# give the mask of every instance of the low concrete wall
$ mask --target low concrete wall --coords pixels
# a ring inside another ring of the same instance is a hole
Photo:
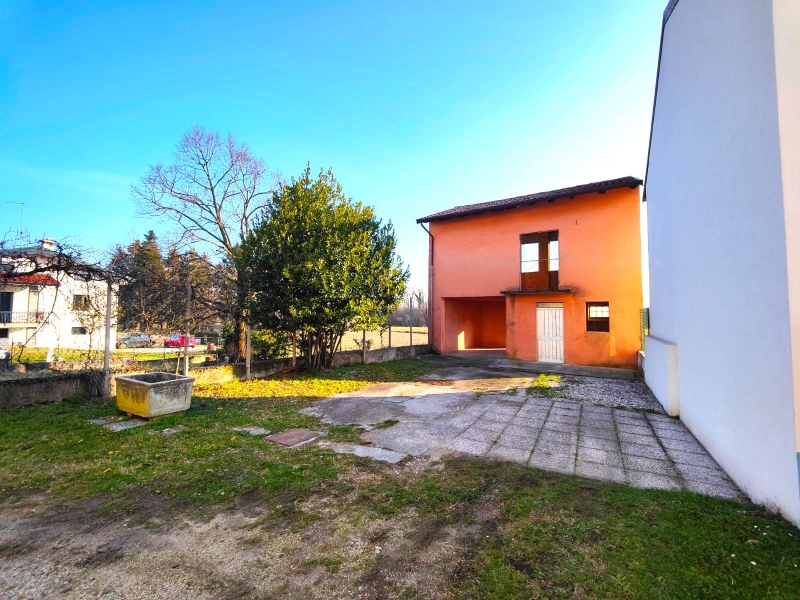
[[[645,380],[648,386],[670,416],[678,416],[680,412],[678,378],[678,360],[677,345],[653,336],[646,336],[645,341],[645,349],[644,370]]]
[[[423,345],[419,345],[368,350],[366,353],[366,363],[377,363],[408,358],[419,355],[430,353],[430,346],[427,344]],[[340,352],[334,355],[333,366],[362,363],[362,352],[359,350]]]
[[[77,393],[82,393],[93,396],[102,393],[97,384],[102,380],[102,371],[85,369],[86,364],[82,363],[82,370],[64,371],[40,377],[28,377],[0,381],[0,409],[12,408],[39,403],[57,402]],[[190,374],[198,384],[221,383],[229,382],[245,378],[245,365],[239,364],[194,366],[190,370]],[[111,395],[116,395],[116,383],[114,375],[141,373],[159,370],[174,372],[176,367],[175,358],[165,361],[122,361],[112,367]],[[366,354],[366,363],[387,362],[430,353],[430,345],[416,345],[414,346],[369,350]],[[261,361],[252,361],[251,366],[251,379],[265,378],[291,369],[290,358]],[[360,350],[338,352],[334,357],[333,366],[362,363],[362,354]],[[303,363],[298,358],[298,365]]]
[[[91,396],[99,395],[98,381],[102,381],[102,372],[84,370],[77,372],[68,372],[44,375],[40,377],[28,377],[0,381],[0,409],[12,409],[37,404],[58,402],[76,394],[83,394]]]

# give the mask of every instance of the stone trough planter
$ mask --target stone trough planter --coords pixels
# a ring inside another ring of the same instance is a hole
[[[117,405],[121,412],[146,418],[151,418],[187,410],[190,406],[192,389],[194,378],[185,376],[162,372],[149,373],[116,377]]]

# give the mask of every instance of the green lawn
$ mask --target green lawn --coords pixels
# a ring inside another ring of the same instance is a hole
[[[36,494],[54,498],[60,504],[78,503],[90,497],[100,498],[96,511],[137,522],[137,499],[157,494],[165,503],[167,516],[203,519],[241,506],[254,492],[271,511],[269,519],[295,531],[340,514],[357,523],[389,518],[400,529],[417,532],[405,553],[422,553],[448,531],[462,541],[452,553],[425,559],[447,561],[450,578],[442,597],[515,598],[617,597],[630,598],[793,598],[800,588],[800,531],[782,519],[756,506],[687,493],[650,491],[542,472],[517,465],[454,457],[427,468],[386,465],[310,446],[288,450],[269,445],[259,438],[233,432],[230,427],[255,424],[276,431],[289,427],[326,428],[315,419],[296,412],[331,393],[357,390],[371,382],[411,380],[430,369],[419,360],[348,366],[318,375],[302,375],[252,382],[196,386],[191,410],[132,430],[114,434],[85,421],[114,412],[110,402],[82,399],[0,413],[0,510]],[[311,547],[303,565],[320,565],[331,578],[370,567],[337,555],[315,556]],[[327,429],[329,439],[357,441],[360,430],[340,426]],[[147,432],[179,424],[188,429],[170,437]],[[386,596],[415,597],[415,589],[387,590]],[[324,500],[327,512],[316,508]]]

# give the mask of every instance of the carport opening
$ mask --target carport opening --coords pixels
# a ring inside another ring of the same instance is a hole
[[[447,323],[446,332],[446,352],[467,352],[472,353],[505,351],[506,343],[506,332],[505,299],[474,299],[457,298],[446,300],[445,314]]]

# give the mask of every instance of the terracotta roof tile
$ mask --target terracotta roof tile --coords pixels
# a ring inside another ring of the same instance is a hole
[[[8,284],[10,283],[23,284],[50,285],[57,285],[57,281],[49,275],[43,274],[14,275],[6,273],[0,274],[0,282]]]
[[[634,188],[642,185],[642,180],[631,176],[586,184],[555,190],[537,193],[494,201],[456,207],[418,219],[416,223],[422,223],[478,214],[485,212],[502,210],[514,208],[518,206],[586,194],[595,193],[624,188]]]

